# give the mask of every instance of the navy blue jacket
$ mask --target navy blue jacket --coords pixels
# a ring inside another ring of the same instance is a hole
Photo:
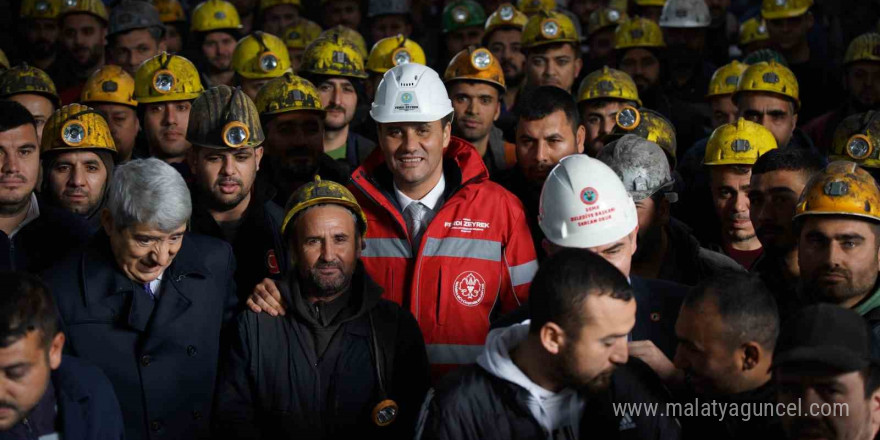
[[[87,242],[90,235],[88,226],[82,217],[61,209],[54,207],[47,203],[39,203],[40,215],[17,232],[11,240],[4,232],[0,231],[0,270],[19,270],[35,274],[41,272],[60,260],[69,252],[77,249]]]
[[[231,247],[223,241],[193,234],[186,234],[179,252],[164,274],[161,295],[155,302],[145,291],[142,285],[129,279],[117,267],[106,235],[102,231],[93,238],[88,248],[66,259],[42,275],[56,299],[64,331],[67,336],[69,353],[87,359],[103,369],[113,385],[122,406],[127,439],[203,438],[208,436],[221,339],[221,328],[232,319],[237,303],[234,280],[235,262]]]
[[[59,425],[61,438],[82,440],[91,439],[97,440],[122,439],[124,432],[123,421],[120,406],[111,384],[102,371],[86,361],[69,356],[64,356],[60,367],[52,373],[52,381],[55,389],[60,421]]]

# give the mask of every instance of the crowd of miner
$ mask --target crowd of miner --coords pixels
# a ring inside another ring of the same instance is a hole
[[[9,24],[0,31],[0,423],[0,439],[350,438],[535,439],[873,439],[880,430],[880,191],[880,8],[874,2],[793,0],[495,0],[234,0],[181,1],[23,0],[0,5]],[[622,403],[671,404],[698,401],[735,405],[798,404],[802,411],[751,417],[693,417],[614,410]]]

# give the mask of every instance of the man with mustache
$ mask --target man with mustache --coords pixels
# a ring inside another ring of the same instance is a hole
[[[880,289],[878,285],[878,268],[880,264],[880,192],[875,180],[863,169],[849,161],[834,161],[809,181],[799,199],[794,218],[798,236],[798,262],[800,273],[800,291],[805,301],[830,303],[854,310],[869,322],[875,334],[880,336]]]
[[[134,154],[135,144],[141,127],[137,112],[137,102],[134,98],[135,82],[134,77],[130,75],[120,67],[115,65],[107,65],[95,72],[89,79],[84,87],[80,102],[102,112],[107,120],[117,152],[117,162],[122,163],[131,160]]]
[[[64,50],[64,56],[54,63],[48,72],[56,83],[62,103],[66,104],[77,100],[81,93],[81,89],[90,75],[105,64],[105,47],[109,17],[106,9],[101,0],[73,0],[62,2],[60,18],[61,32],[59,40]]]
[[[24,35],[24,39],[27,49],[24,54],[23,58],[27,63],[45,71],[54,63],[57,57],[58,40],[60,32],[58,19],[61,7],[61,2],[57,0],[27,0],[22,2],[19,16],[22,20],[20,34]]]
[[[755,233],[754,227],[750,219],[748,192],[750,188],[751,169],[757,159],[778,146],[770,131],[758,124],[740,118],[734,123],[723,125],[715,130],[709,139],[702,166],[708,170],[710,188],[715,214],[721,226],[715,235],[715,244],[723,252],[745,268],[750,270],[763,251],[762,246]]]
[[[803,408],[800,413],[785,413],[781,420],[787,439],[872,440],[880,429],[880,368],[870,330],[857,313],[831,304],[818,304],[806,308],[784,323],[774,352],[773,369],[774,379],[777,383],[779,404]]]
[[[71,104],[56,111],[48,121],[41,149],[41,157],[43,168],[43,181],[41,195],[46,202],[77,215],[87,221],[91,234],[100,228],[100,212],[105,204],[114,167],[117,151],[106,120],[98,111],[80,104]]]
[[[234,5],[223,0],[208,0],[197,5],[192,13],[191,24],[192,35],[195,45],[199,48],[197,60],[200,67],[202,82],[208,87],[220,85],[232,86],[235,73],[232,62],[234,51],[241,32],[242,26],[238,13]]]
[[[808,181],[824,167],[824,160],[820,157],[801,150],[793,149],[776,149],[768,152],[758,159],[752,169],[750,188],[748,194],[750,205],[750,218],[764,252],[754,266],[752,271],[758,274],[775,296],[783,320],[798,308],[801,302],[797,294],[797,286],[800,273],[798,262],[798,238],[793,219],[798,200]]]
[[[571,93],[575,82],[582,68],[582,61],[579,48],[580,35],[569,17],[564,14],[554,11],[542,10],[530,17],[523,31],[522,38],[522,47],[526,54],[526,83],[529,87],[554,86]]]
[[[4,99],[17,102],[26,107],[36,121],[37,141],[41,141],[43,130],[50,116],[61,103],[56,90],[55,84],[47,74],[39,69],[22,64],[0,73],[0,99]]]
[[[473,0],[455,0],[446,4],[442,12],[442,22],[443,42],[445,51],[443,57],[437,61],[439,66],[446,66],[446,60],[451,60],[457,53],[471,45],[479,45],[484,33],[484,27],[486,20],[486,14],[481,4]]]
[[[582,80],[577,94],[578,98],[578,109],[580,113],[582,124],[586,130],[586,154],[596,158],[605,143],[605,137],[611,133],[617,125],[617,113],[626,106],[637,108],[641,106],[637,88],[632,79],[624,72],[606,66],[589,74]]]
[[[0,189],[0,270],[22,270],[31,273],[37,273],[49,267],[64,257],[69,250],[76,249],[87,241],[89,233],[84,221],[78,216],[40,201],[34,190],[39,179],[40,151],[36,130],[36,122],[27,109],[17,102],[0,100]]]
[[[502,103],[501,99],[505,90],[504,76],[498,61],[488,49],[471,46],[455,56],[445,71],[444,81],[455,112],[453,120],[453,134],[471,143],[476,148],[489,172],[490,178],[497,177],[498,173],[510,168],[516,164],[515,145],[504,141],[502,130],[493,124],[500,117]]]
[[[276,191],[263,180],[256,179],[264,151],[263,144],[265,137],[256,107],[242,90],[219,86],[208,90],[193,102],[193,121],[188,125],[187,138],[193,145],[187,156],[193,176],[191,188],[193,205],[191,231],[227,241],[232,246],[237,262],[235,280],[242,302],[258,282],[265,278],[277,277],[286,272],[288,259],[279,233],[283,216],[281,207],[271,201]],[[215,109],[226,109],[219,113]]]
[[[586,43],[588,47],[586,55],[585,66],[589,73],[605,66],[616,66],[616,59],[614,51],[614,33],[617,26],[621,23],[629,19],[624,8],[622,11],[613,6],[602,6],[589,14],[589,19],[581,24],[586,30]]]
[[[121,66],[129,75],[134,75],[142,62],[166,50],[166,46],[164,40],[165,28],[160,18],[158,10],[152,4],[137,0],[123,0],[112,9],[109,21],[108,40],[109,62]]]
[[[307,47],[298,74],[312,82],[318,91],[325,114],[323,150],[329,157],[348,165],[352,170],[360,165],[375,147],[375,143],[353,131],[352,124],[367,74],[364,68],[364,59],[354,42],[345,39],[341,33],[332,33],[326,38],[320,39]]]
[[[72,438],[98,440],[118,440],[124,436],[123,422],[119,404],[109,381],[102,371],[88,362],[62,354],[66,336],[58,326],[55,303],[45,284],[36,277],[22,272],[1,272],[0,280],[5,292],[0,298],[0,369],[4,377],[0,385],[0,437],[12,439],[41,438]]]
[[[187,59],[177,55],[170,55],[164,52],[144,62],[139,68],[135,78],[135,99],[138,104],[138,111],[149,151],[149,155],[160,159],[172,165],[186,178],[190,176],[189,167],[185,164],[187,152],[191,146],[186,137],[192,101],[204,91],[198,72],[193,64]]]
[[[525,79],[525,55],[522,50],[522,32],[528,20],[526,16],[509,3],[505,3],[489,16],[486,22],[484,35],[482,41],[483,46],[489,49],[500,63],[503,72],[506,89],[502,97],[502,114],[514,108],[517,98]]]

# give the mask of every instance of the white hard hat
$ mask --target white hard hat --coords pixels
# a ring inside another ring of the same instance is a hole
[[[710,11],[704,0],[668,0],[664,6],[659,21],[660,27],[677,28],[699,28],[711,26],[711,16]]]
[[[437,72],[424,65],[413,63],[408,63],[393,67],[385,73],[377,89],[370,113],[371,117],[378,123],[400,122],[431,122],[439,120],[453,112],[453,108],[444,84]]]
[[[581,154],[575,154],[562,159],[550,173],[545,182],[540,196],[539,224],[547,239],[556,245],[568,248],[589,248],[606,245],[619,240],[631,233],[639,225],[635,204],[617,174],[610,168],[600,161]]]

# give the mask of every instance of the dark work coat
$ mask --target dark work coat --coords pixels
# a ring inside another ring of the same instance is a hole
[[[99,440],[122,439],[124,434],[123,420],[119,403],[110,382],[101,370],[86,361],[69,356],[64,356],[60,367],[52,372],[52,381],[55,391],[59,417],[58,431],[64,439]]]
[[[351,170],[355,170],[376,147],[376,143],[366,137],[354,132],[350,126],[346,142],[346,155],[345,162]]]
[[[235,262],[231,248],[227,243],[208,237],[186,233],[181,247],[172,263],[164,272],[160,297],[154,301],[144,290],[142,285],[129,279],[117,268],[107,235],[99,231],[86,250],[73,254],[42,275],[56,300],[63,330],[67,336],[66,350],[99,366],[109,378],[120,400],[125,423],[125,436],[128,440],[157,439],[203,438],[208,436],[216,373],[221,343],[221,327],[230,320],[237,305],[233,277]]]
[[[89,230],[85,221],[82,217],[61,209],[53,207],[46,203],[39,203],[40,215],[20,229],[11,239],[0,230],[0,270],[19,270],[36,274],[46,269],[59,261],[70,252],[79,248],[89,240]]]

